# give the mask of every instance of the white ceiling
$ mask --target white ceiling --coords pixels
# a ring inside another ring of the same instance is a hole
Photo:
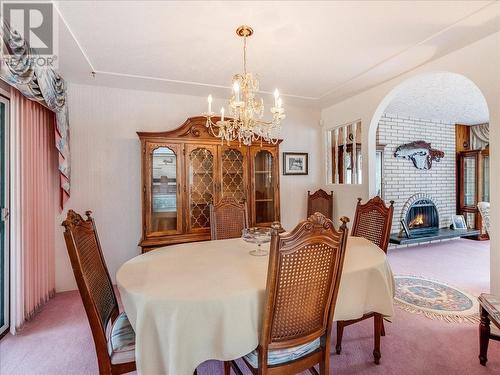
[[[270,92],[277,86],[288,99],[326,104],[331,104],[412,69],[422,64],[468,44],[500,29],[500,3],[493,1],[348,1],[323,2],[313,1],[278,2],[270,1],[238,2],[156,1],[55,1],[64,22],[60,25],[59,54],[59,68],[68,81],[200,95],[211,93],[226,98],[233,74],[242,71],[242,43],[235,33],[236,26],[246,23],[256,30],[248,45],[249,70],[259,74],[263,91]],[[98,72],[95,79],[89,78],[92,70]]]
[[[386,113],[407,117],[470,125],[489,123],[489,113],[486,101],[480,90],[473,82],[461,75],[447,72],[422,75],[412,80],[403,86],[385,110]]]

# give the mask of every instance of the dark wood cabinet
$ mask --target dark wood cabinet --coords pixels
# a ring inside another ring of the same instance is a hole
[[[166,245],[210,239],[210,221],[209,206],[223,197],[231,197],[241,202],[248,202],[250,226],[270,226],[272,222],[280,220],[279,173],[279,145],[261,145],[260,142],[247,146],[234,142],[228,144],[213,136],[205,126],[206,119],[200,116],[187,119],[185,123],[175,130],[164,132],[138,132],[142,150],[143,236],[140,245],[144,252]]]
[[[489,156],[489,149],[483,150],[463,151],[458,153],[457,164],[458,168],[457,191],[457,209],[458,213],[464,215],[468,228],[473,229],[479,229],[481,232],[477,239],[489,239],[488,235],[483,228],[482,220],[479,212],[477,208],[477,204],[482,201],[489,202],[490,188],[489,177],[490,173]]]

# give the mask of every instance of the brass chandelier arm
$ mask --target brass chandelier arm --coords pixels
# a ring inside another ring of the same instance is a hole
[[[276,124],[275,122],[269,121],[258,120],[254,120],[254,124],[261,125],[271,126]],[[226,126],[223,124],[218,124],[222,121],[213,122],[212,120],[212,116],[208,116],[207,119],[207,123],[209,122],[211,126],[220,127]],[[225,123],[236,123],[241,122],[236,119],[228,119],[223,122]]]

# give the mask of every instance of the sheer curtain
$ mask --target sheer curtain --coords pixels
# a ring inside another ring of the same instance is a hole
[[[55,293],[55,261],[54,256],[55,228],[54,215],[57,209],[58,173],[57,149],[55,147],[55,114],[40,104],[25,98],[17,89],[11,89],[11,116],[10,137],[12,154],[11,163],[11,320],[11,332],[15,333],[37,310],[43,304]]]

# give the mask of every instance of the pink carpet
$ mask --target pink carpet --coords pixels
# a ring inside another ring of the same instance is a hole
[[[500,374],[500,343],[492,341],[490,345],[488,367],[479,366],[478,355],[478,330],[477,325],[445,323],[397,310],[393,324],[386,324],[387,335],[382,341],[382,356],[381,365],[377,366],[372,363],[372,326],[370,321],[348,327],[344,333],[343,354],[331,356],[332,367],[330,373],[334,374]],[[77,292],[59,293],[47,304],[36,318],[28,324],[20,335],[14,336],[8,335],[0,341],[0,374],[32,375],[39,374],[61,375],[98,374],[94,346],[82,303]],[[457,240],[423,246],[391,250],[389,258],[395,274],[410,274],[432,278],[445,282],[476,294],[489,289],[489,243],[464,240]],[[223,374],[221,363],[213,360],[200,365],[199,375]]]

